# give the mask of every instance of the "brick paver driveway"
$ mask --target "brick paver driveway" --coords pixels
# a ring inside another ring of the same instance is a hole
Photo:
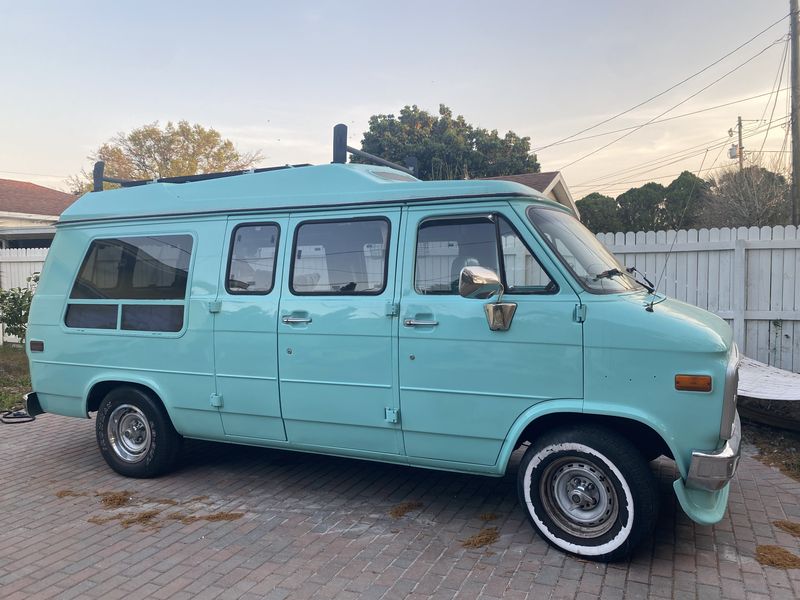
[[[188,441],[181,470],[157,480],[129,480],[112,473],[101,459],[94,442],[93,422],[45,415],[28,425],[0,426],[0,596],[4,600],[23,598],[410,598],[598,598],[678,597],[695,598],[795,598],[800,596],[800,570],[763,569],[754,559],[756,544],[776,544],[798,554],[800,541],[771,524],[778,519],[800,520],[800,484],[746,456],[734,483],[728,516],[716,527],[696,526],[677,510],[670,485],[675,472],[668,461],[654,463],[662,483],[662,514],[654,540],[639,551],[630,564],[603,565],[578,560],[549,548],[530,528],[517,504],[513,469],[501,480],[295,453]],[[462,541],[489,527],[497,527],[498,540],[477,549],[465,548]],[[106,496],[107,508],[98,493],[126,491],[128,495]]]

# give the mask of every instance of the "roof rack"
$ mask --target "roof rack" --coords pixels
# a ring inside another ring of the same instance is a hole
[[[347,144],[347,126],[343,124],[338,124],[334,127],[333,142],[333,163],[346,164],[348,153],[364,158],[374,163],[396,169],[407,173],[416,177],[418,170],[418,162],[416,157],[411,156],[404,158],[405,166],[386,160],[380,157],[349,146]]]
[[[307,163],[252,169],[199,174],[184,176],[155,178],[143,180],[131,180],[105,176],[104,172],[105,166],[105,161],[96,161],[93,170],[93,192],[103,191],[103,182],[118,184],[122,187],[132,187],[156,183],[187,183],[240,175],[311,166]],[[416,157],[409,157],[405,158],[406,166],[400,165],[363,151],[347,146],[347,126],[343,124],[338,124],[334,127],[333,144],[333,163],[346,163],[348,153],[364,158],[371,162],[390,167],[407,173],[414,176],[418,170],[418,165]]]
[[[155,183],[187,183],[207,180],[240,175],[251,173],[257,173],[310,166],[308,163],[261,168],[221,172],[206,173],[184,176],[156,178],[144,180],[130,180],[112,177],[108,177],[104,175],[105,161],[97,161],[94,166],[93,171],[93,192],[103,191],[103,182],[119,184],[122,187],[133,187]]]

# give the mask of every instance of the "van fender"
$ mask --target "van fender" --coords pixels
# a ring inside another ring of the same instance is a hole
[[[617,404],[587,403],[582,399],[558,399],[539,403],[529,408],[520,415],[511,427],[501,448],[497,463],[497,474],[504,474],[517,440],[524,430],[537,419],[550,414],[567,413],[613,417],[635,421],[648,427],[661,437],[674,456],[681,475],[685,478],[687,471],[687,467],[681,459],[682,455],[679,451],[674,437],[668,434],[668,430],[664,423],[654,418],[648,413],[627,406],[625,411],[621,411]]]
[[[135,384],[148,388],[159,397],[166,410],[167,405],[163,391],[156,381],[146,376],[137,375],[127,371],[104,371],[102,375],[98,375],[90,380],[84,390],[83,397],[83,411],[88,417],[88,399],[92,390],[96,385],[112,381]]]
[[[681,477],[686,477],[688,473],[688,464],[683,460],[687,449],[678,445],[675,436],[675,432],[670,430],[661,419],[656,418],[650,413],[633,406],[625,406],[623,411],[618,403],[607,403],[600,401],[584,402],[584,414],[623,418],[636,421],[648,427],[660,436],[671,452],[678,467]]]
[[[511,456],[515,449],[516,441],[528,425],[543,416],[558,413],[582,413],[584,401],[580,399],[557,399],[540,402],[526,409],[514,422],[508,432],[500,451],[496,465],[498,474],[504,474]]]

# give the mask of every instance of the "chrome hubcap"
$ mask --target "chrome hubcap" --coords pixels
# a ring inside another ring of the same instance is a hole
[[[107,427],[107,436],[111,447],[117,456],[127,462],[133,463],[141,461],[146,455],[151,445],[152,435],[148,419],[140,409],[128,404],[123,404],[113,410],[109,417]]]
[[[572,457],[566,457],[555,461],[547,466],[540,480],[540,496],[545,510],[550,518],[564,530],[573,535],[584,538],[593,538],[604,534],[612,528],[618,514],[618,503],[616,490],[604,471],[593,462]]]

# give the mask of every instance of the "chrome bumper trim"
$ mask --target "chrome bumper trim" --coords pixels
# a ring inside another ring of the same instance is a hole
[[[726,441],[725,446],[719,451],[709,452],[693,451],[686,483],[686,487],[709,491],[717,491],[724,487],[734,476],[739,462],[741,449],[741,425],[739,416],[737,411],[734,418],[730,439]]]

